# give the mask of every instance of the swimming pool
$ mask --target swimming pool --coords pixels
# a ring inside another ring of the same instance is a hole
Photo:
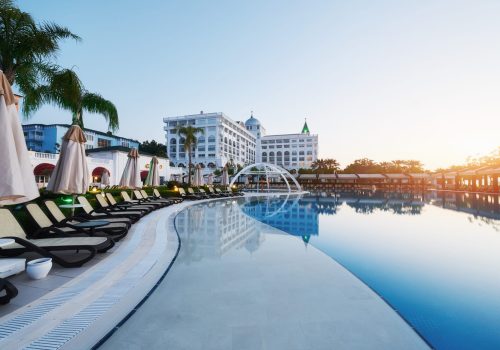
[[[251,198],[241,198],[180,204],[186,207],[175,216],[175,230],[166,231],[167,243],[176,246],[180,241],[180,249],[173,264],[165,277],[149,297],[102,345],[103,349],[223,349],[251,350],[266,349],[279,350],[332,349],[429,349],[424,341],[378,296],[357,278],[327,255],[284,231],[274,228],[255,219],[242,211],[246,204],[253,203]]]
[[[445,192],[431,192],[423,194],[375,193],[367,192],[358,194],[309,196],[301,198],[254,198],[241,203],[242,211],[262,222],[295,236],[305,244],[316,247],[340,263],[380,295],[436,349],[500,349],[500,206],[499,196],[495,196]]]

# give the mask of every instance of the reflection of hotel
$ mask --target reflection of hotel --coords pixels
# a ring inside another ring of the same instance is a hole
[[[205,206],[194,206],[187,209],[178,214],[176,218],[176,227],[181,239],[183,246],[179,254],[180,261],[186,262],[199,260],[206,257],[219,258],[233,249],[238,249],[243,248],[250,252],[256,251],[264,239],[258,229],[258,222],[241,212],[238,206],[235,202],[227,201],[221,202],[220,201],[209,203]]]
[[[300,203],[295,203],[293,199],[289,199],[284,206],[282,200],[257,200],[246,202],[242,209],[245,213],[271,226],[279,229],[293,235],[305,237],[305,236],[318,235],[319,229],[318,213],[311,207],[311,204]]]

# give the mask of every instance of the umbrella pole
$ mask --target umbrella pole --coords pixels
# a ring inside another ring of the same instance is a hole
[[[71,215],[73,218],[75,210],[74,204],[75,206],[75,200],[76,196],[74,193],[72,196],[72,215]]]

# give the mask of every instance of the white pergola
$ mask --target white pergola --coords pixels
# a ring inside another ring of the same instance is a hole
[[[230,183],[232,187],[239,177],[245,175],[253,175],[264,176],[266,177],[267,191],[270,192],[269,182],[269,178],[277,176],[283,179],[287,187],[289,193],[293,192],[292,191],[289,180],[290,178],[296,187],[296,191],[302,192],[302,190],[300,185],[297,181],[294,176],[290,174],[287,170],[273,164],[265,163],[255,163],[245,167],[239,172],[234,176]],[[256,189],[259,190],[259,187]]]

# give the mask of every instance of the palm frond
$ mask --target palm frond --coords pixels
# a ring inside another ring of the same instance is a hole
[[[82,109],[92,113],[102,114],[108,123],[108,130],[115,132],[119,127],[118,113],[115,105],[111,101],[104,99],[101,95],[94,93],[85,92],[82,97],[81,104]]]

